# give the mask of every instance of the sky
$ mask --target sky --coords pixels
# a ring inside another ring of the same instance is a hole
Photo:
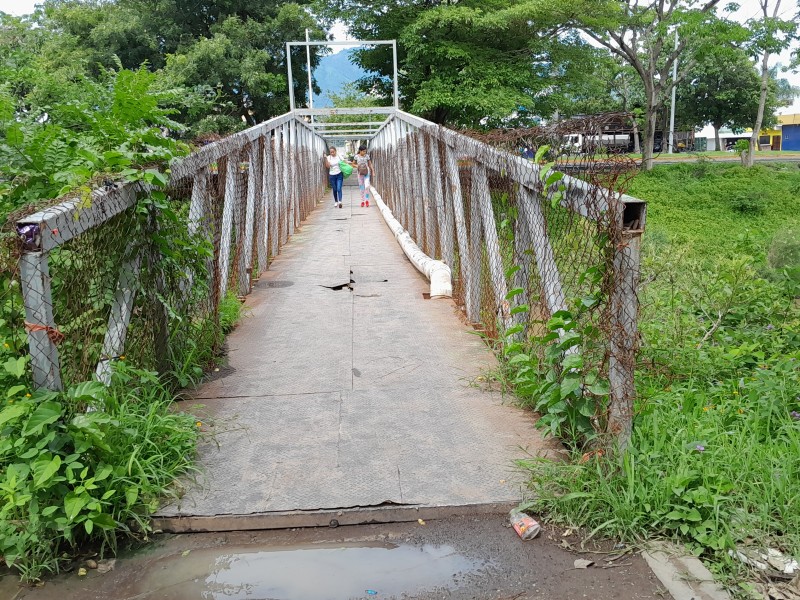
[[[0,11],[16,15],[30,14],[33,10],[37,0],[0,0]],[[738,20],[744,23],[747,19],[760,16],[759,0],[737,0],[740,8],[732,15]],[[784,18],[789,18],[798,11],[798,3],[794,0],[782,0],[780,16]],[[800,98],[796,98],[792,106],[781,109],[780,113],[787,114],[800,113]],[[771,65],[779,63],[784,65],[789,64],[789,50],[771,59]],[[795,86],[800,87],[800,73],[783,73],[782,76],[786,78]],[[336,39],[345,39],[343,27],[339,26],[334,29],[334,35]],[[770,5],[774,5],[774,0],[770,0]],[[335,50],[340,51],[345,48],[340,47]]]

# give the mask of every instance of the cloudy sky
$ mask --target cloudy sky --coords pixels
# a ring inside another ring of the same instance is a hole
[[[30,14],[37,0],[0,0],[0,11],[16,15]],[[738,0],[737,4],[741,6],[733,16],[744,23],[747,19],[760,16],[758,0]],[[787,19],[792,17],[798,10],[798,3],[794,0],[781,0],[781,17]],[[793,85],[800,87],[800,73],[786,73],[782,75],[790,80]],[[793,106],[781,110],[782,113],[800,113],[800,98],[796,98]],[[779,63],[785,65],[789,63],[789,51],[771,60],[771,64]],[[775,0],[771,0],[769,5],[774,5]]]

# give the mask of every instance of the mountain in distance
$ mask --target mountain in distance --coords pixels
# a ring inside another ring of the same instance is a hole
[[[340,93],[345,85],[353,82],[366,75],[366,72],[353,62],[350,57],[354,50],[350,49],[326,56],[321,59],[320,63],[314,70],[313,74],[321,91],[320,95],[314,94],[314,108],[332,107],[332,102],[328,95],[329,92]]]

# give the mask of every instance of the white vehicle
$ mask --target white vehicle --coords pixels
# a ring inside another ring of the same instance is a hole
[[[627,134],[604,134],[598,135],[574,134],[567,136],[565,143],[565,149],[572,153],[584,153],[600,148],[604,148],[611,152],[626,152],[630,144],[630,136]]]

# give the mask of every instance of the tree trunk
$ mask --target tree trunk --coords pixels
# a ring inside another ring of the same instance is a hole
[[[753,167],[755,153],[758,149],[758,144],[764,113],[768,88],[769,74],[769,70],[768,63],[770,54],[769,50],[765,48],[762,60],[761,71],[761,86],[758,110],[755,124],[751,138],[749,150],[743,160],[746,167]],[[765,23],[768,17],[768,0],[761,0],[762,11]],[[776,0],[773,13],[773,18],[777,18],[781,0]]]
[[[720,126],[716,124],[713,125],[714,129],[715,143],[715,147],[716,151],[722,151],[721,144],[720,136],[719,134],[721,126]]]
[[[634,148],[634,153],[638,154],[641,153],[641,146],[640,142],[639,133],[638,123],[634,117],[633,122]]]
[[[644,170],[648,171],[652,170],[653,166],[654,142],[658,115],[657,112],[657,107],[653,97],[653,91],[647,93],[647,97],[645,121],[644,144],[642,156]]]
[[[745,166],[749,167],[753,167],[755,153],[758,149],[759,136],[763,120],[768,88],[769,72],[768,64],[769,56],[769,52],[765,51],[763,56],[761,70],[761,86],[757,116],[750,142],[750,146],[745,161]]]

